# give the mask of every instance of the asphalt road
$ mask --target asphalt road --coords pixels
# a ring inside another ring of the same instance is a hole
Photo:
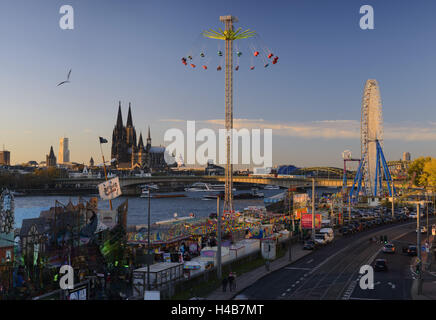
[[[401,253],[402,245],[416,243],[416,221],[408,221],[401,223],[397,223],[381,226],[352,235],[343,237],[339,236],[334,242],[314,251],[310,254],[295,262],[290,264],[285,267],[262,278],[239,294],[249,299],[281,299],[312,300],[326,299],[330,300],[347,299],[410,299],[411,286],[413,278],[410,270],[411,258]],[[362,290],[359,286],[359,271],[361,266],[372,263],[379,256],[386,258],[389,268],[389,272],[374,272],[375,289],[371,290]],[[385,254],[381,252],[382,244],[378,243],[370,243],[369,238],[374,236],[378,239],[380,235],[385,235],[396,244],[397,250],[396,254]]]

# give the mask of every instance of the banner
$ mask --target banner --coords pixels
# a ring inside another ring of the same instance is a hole
[[[98,185],[99,192],[100,196],[103,200],[111,200],[121,195],[121,188],[119,182],[119,178],[117,177],[110,180],[104,182]]]
[[[309,200],[308,195],[309,194],[306,193],[302,194],[295,194],[293,195],[293,199],[294,203],[298,203],[307,202]]]
[[[301,225],[303,229],[312,229],[312,214],[302,214]],[[315,214],[315,229],[317,229],[321,228],[322,217],[321,214]]]

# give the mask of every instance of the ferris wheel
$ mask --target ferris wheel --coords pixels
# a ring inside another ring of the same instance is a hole
[[[383,148],[383,129],[382,106],[378,82],[374,79],[370,79],[366,81],[362,102],[361,111],[361,159],[363,159],[363,174],[365,185],[366,194],[369,195],[377,196],[377,194],[373,194],[375,184],[374,180],[379,172],[377,172],[377,142]]]

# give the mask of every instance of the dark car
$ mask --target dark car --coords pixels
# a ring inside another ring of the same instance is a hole
[[[315,242],[311,240],[307,240],[309,241],[305,241],[303,248],[303,250],[311,250],[315,249]]]
[[[342,235],[347,235],[351,233],[349,228],[347,226],[343,226],[339,231]]]
[[[377,259],[374,264],[374,271],[388,271],[387,263],[386,259]]]
[[[407,254],[410,256],[416,256],[417,254],[417,247],[414,245],[409,245],[407,249]]]

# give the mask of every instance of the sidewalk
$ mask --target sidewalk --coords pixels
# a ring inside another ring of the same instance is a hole
[[[414,300],[436,300],[436,263],[433,258],[434,256],[433,252],[434,246],[433,244],[434,238],[432,235],[430,238],[430,244],[431,244],[429,253],[423,252],[422,255],[422,259],[424,267],[423,277],[422,282],[422,294],[418,296],[418,280],[413,280],[411,292],[412,298]],[[416,262],[414,260],[414,265]]]
[[[276,271],[300,259],[310,253],[311,251],[302,249],[302,243],[292,244],[292,261],[289,263],[288,250],[284,256],[271,262],[270,265],[270,272],[266,271],[265,266],[260,267],[249,272],[237,276],[236,280],[237,290],[230,292],[227,287],[227,292],[223,292],[221,286],[207,297],[207,300],[230,300],[236,296],[242,291],[263,277],[267,275],[272,272]]]
[[[418,296],[418,280],[414,280],[412,286],[411,294],[412,296],[412,300],[436,300],[436,277],[434,281],[429,279],[423,280],[422,287],[422,294]]]

